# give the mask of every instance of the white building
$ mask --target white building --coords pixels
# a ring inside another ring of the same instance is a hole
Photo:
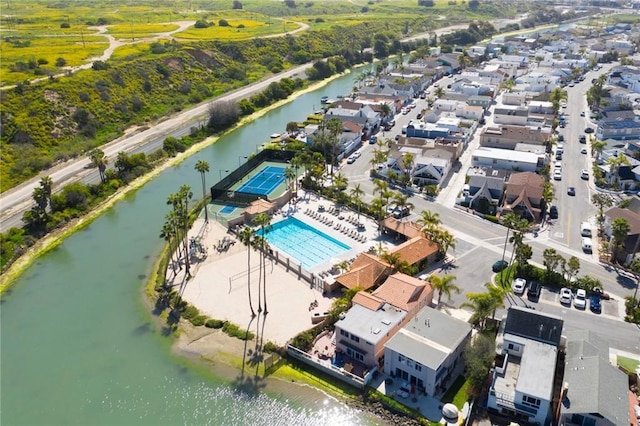
[[[534,172],[541,168],[544,164],[544,155],[540,155],[533,153],[494,148],[480,147],[473,152],[472,157],[472,165],[475,167],[487,167],[495,169],[522,171],[529,171]]]
[[[556,364],[564,321],[560,318],[519,307],[511,306],[501,324],[498,334],[496,351],[498,356],[494,370],[487,403],[488,409],[525,423],[548,424],[553,414],[551,410]]]
[[[444,393],[455,380],[464,370],[464,363],[462,357],[462,353],[471,335],[471,328],[470,324],[427,306],[423,308],[385,344],[384,370],[386,374],[409,383],[416,391],[431,396]]]

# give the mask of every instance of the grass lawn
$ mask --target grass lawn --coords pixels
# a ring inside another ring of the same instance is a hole
[[[630,358],[622,356],[617,356],[617,364],[629,373],[634,374],[640,363],[637,359]]]
[[[460,411],[463,407],[465,402],[467,402],[469,398],[467,394],[467,390],[469,386],[468,382],[464,376],[460,375],[449,389],[442,398],[441,401],[444,404],[449,403],[453,403]]]

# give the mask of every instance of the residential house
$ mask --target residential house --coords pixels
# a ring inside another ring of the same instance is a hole
[[[442,149],[423,150],[421,155],[414,158],[414,165],[411,172],[411,178],[413,183],[419,186],[434,185],[440,186],[449,174],[453,166],[455,160],[453,154],[449,151]]]
[[[640,67],[634,66],[619,66],[612,69],[608,77],[607,83],[620,86],[628,89],[635,93],[640,93]]]
[[[566,350],[563,385],[558,406],[558,425],[590,426],[631,425],[631,419],[629,414],[628,379],[625,374],[609,362],[609,347],[607,343],[589,330],[569,330],[565,332],[566,338]]]
[[[545,159],[545,156],[538,155],[533,153],[513,151],[495,148],[481,147],[473,151],[472,158],[472,165],[475,167],[489,167],[495,169],[500,169],[514,171],[529,171],[533,172],[543,167]]]
[[[503,106],[495,108],[494,115],[494,123],[498,124],[521,125],[523,126],[527,124],[528,120],[529,113],[527,108],[523,106],[513,107],[503,105]]]
[[[635,254],[640,250],[640,214],[628,209],[624,209],[619,207],[612,207],[604,213],[605,218],[604,227],[605,234],[611,238],[612,236],[612,224],[617,219],[625,219],[629,226],[629,231],[623,244],[623,248],[618,255],[619,259],[620,260],[625,263],[630,262]]]
[[[480,106],[475,106],[464,104],[459,104],[455,112],[456,117],[477,121],[479,121],[483,118],[485,111],[484,107]]]
[[[384,352],[384,344],[421,309],[431,303],[433,296],[433,289],[429,283],[401,273],[397,273],[390,276],[377,290],[370,294],[364,291],[357,293],[352,300],[352,306],[335,325],[336,350],[370,367],[381,365]]]
[[[517,144],[523,142],[534,145],[546,145],[551,136],[551,127],[540,128],[530,126],[503,125],[498,127],[486,127],[480,135],[480,146],[492,148],[496,148],[514,150]]]
[[[493,371],[487,404],[488,409],[510,418],[517,422],[543,424],[548,424],[553,416],[551,408],[556,370],[556,365],[563,327],[563,320],[558,317],[517,306],[511,306],[501,324],[498,332],[496,350],[498,355]]]
[[[452,139],[463,139],[468,135],[461,133],[457,133],[444,126],[442,126],[436,123],[413,122],[407,126],[406,135],[408,137],[413,137],[435,139],[439,138]]]
[[[448,112],[453,112],[458,108],[459,101],[446,99],[437,99],[433,104],[432,110],[437,113]]]
[[[613,139],[617,140],[636,139],[640,139],[640,120],[633,110],[622,110],[620,111],[606,111],[602,113],[601,118],[597,121],[598,126],[596,130],[596,137],[600,140]]]
[[[471,106],[479,106],[486,110],[490,107],[493,100],[492,96],[475,95],[467,98],[467,104]]]
[[[385,344],[384,361],[384,373],[410,384],[410,388],[417,393],[433,396],[444,393],[455,380],[464,370],[464,363],[462,353],[471,336],[471,327],[468,323],[450,316],[444,312],[425,306]]]
[[[515,83],[520,86],[524,87],[524,90],[528,91],[541,93],[544,92],[551,92],[555,88],[560,86],[560,80],[558,77],[549,75],[545,73],[535,72],[530,72],[515,79]]]
[[[541,217],[543,198],[544,178],[536,173],[530,172],[524,172],[520,173],[512,173],[506,185],[505,194],[501,214],[502,215],[512,212],[518,216],[530,220],[539,221]]]
[[[465,200],[472,209],[482,213],[487,213],[495,215],[501,199],[503,195],[505,186],[505,171],[493,170],[490,174],[484,175],[471,175],[468,184],[468,189]]]
[[[431,139],[415,137],[405,137],[402,141],[398,141],[398,150],[403,146],[418,148],[422,148],[424,151],[436,149],[446,150],[452,154],[452,159],[454,162],[458,160],[462,153],[463,147],[463,143],[458,139],[439,138]]]
[[[635,48],[634,44],[629,40],[625,38],[616,38],[610,39],[605,41],[605,46],[608,51],[612,50],[617,52],[622,55],[630,55],[634,52]]]

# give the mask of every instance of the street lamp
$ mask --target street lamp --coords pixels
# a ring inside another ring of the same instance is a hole
[[[227,169],[219,169],[219,173],[220,181],[222,180],[222,172],[224,171],[225,174],[229,172],[229,170]]]
[[[248,158],[248,156],[240,156],[238,157],[239,165],[240,167],[242,163],[242,159],[244,159],[246,161]]]

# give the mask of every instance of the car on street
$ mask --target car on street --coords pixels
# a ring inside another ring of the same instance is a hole
[[[585,117],[585,112],[584,111],[580,113],[581,118],[582,117]]]
[[[578,309],[585,309],[586,307],[586,291],[583,289],[578,289],[576,292],[573,302],[573,306]]]
[[[495,262],[494,262],[492,266],[492,271],[496,273],[498,273],[507,268],[508,266],[508,262],[504,260],[499,260]]]
[[[552,219],[557,219],[558,217],[558,211],[557,206],[553,205],[552,205],[549,210],[549,217]]]
[[[531,281],[528,288],[527,293],[527,295],[528,299],[532,300],[536,300],[540,297],[541,291],[541,284],[537,281]]]
[[[601,313],[602,306],[601,305],[601,299],[599,295],[597,294],[592,294],[590,298],[590,310],[595,313]]]
[[[361,155],[361,152],[357,151],[353,153],[352,156],[353,156],[357,159],[361,157],[362,153]]]
[[[587,148],[586,147],[582,147],[580,152],[582,153],[580,154],[587,154],[588,152]]]
[[[586,127],[588,128],[585,128],[584,132],[588,134],[594,133],[594,129],[590,127]]]
[[[350,155],[352,156],[349,156],[347,160],[347,164],[353,164],[356,160],[357,159],[354,155]]]
[[[375,136],[371,136],[369,140],[369,144],[375,144],[377,141],[377,137]]]
[[[554,180],[561,180],[562,178],[562,171],[559,169],[555,169],[553,175]]]
[[[558,138],[558,142],[564,142],[565,139],[563,135],[559,135]]]
[[[586,144],[586,137],[585,135],[581,135],[579,138],[579,142],[582,144]]]
[[[575,196],[576,192],[575,187],[568,187],[567,192],[567,194],[571,196]]]
[[[520,295],[524,294],[527,284],[526,279],[522,278],[515,278],[512,284],[512,290],[516,295]]]
[[[582,222],[580,225],[580,230],[581,236],[586,237],[591,237],[592,233],[591,230],[591,226],[589,222]]]
[[[592,251],[592,242],[591,238],[587,237],[582,237],[581,240],[581,246],[583,251],[587,253],[591,253]]]
[[[590,179],[589,178],[589,175],[588,170],[584,169],[582,169],[581,172],[581,179],[586,180]]]
[[[560,298],[559,300],[561,304],[570,306],[572,302],[573,298],[573,293],[571,289],[566,287],[561,289],[560,294]]]

